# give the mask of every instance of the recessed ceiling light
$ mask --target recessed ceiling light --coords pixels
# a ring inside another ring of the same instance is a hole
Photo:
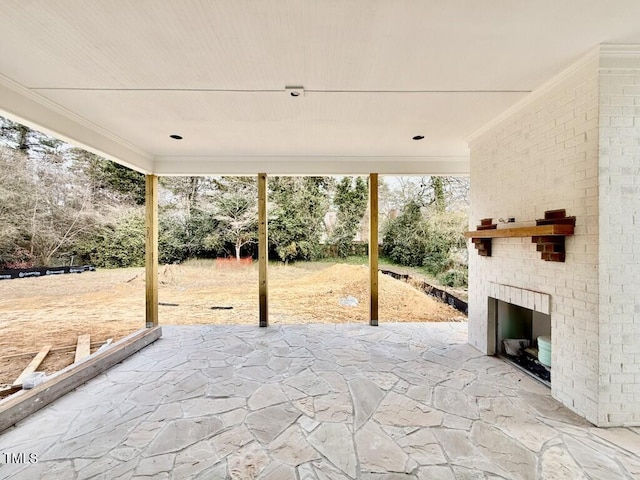
[[[416,140],[420,140],[424,139],[424,136],[422,135],[415,135],[417,136],[413,136],[412,139],[418,141]]]
[[[171,136],[170,134],[170,138],[177,140],[181,140],[184,138],[181,136],[176,134],[172,134]]]

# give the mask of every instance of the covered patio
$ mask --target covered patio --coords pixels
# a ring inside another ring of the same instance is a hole
[[[0,435],[0,451],[37,453],[37,464],[6,464],[0,467],[1,478],[69,478],[82,479],[169,478],[305,480],[374,479],[632,479],[640,476],[640,428],[597,429],[553,400],[548,389],[498,359],[485,356],[467,344],[467,324],[387,324],[374,328],[356,325],[273,326],[266,330],[244,326],[218,327],[165,327],[162,339]]]
[[[640,474],[640,66],[640,3],[634,0],[589,1],[481,2],[354,1],[350,2],[140,1],[4,0],[0,20],[0,114],[146,174],[146,330],[158,335],[158,176],[179,175],[256,175],[259,189],[259,314],[254,327],[164,327],[162,338],[122,352],[142,350],[0,434],[0,452],[16,453],[16,462],[0,457],[0,478],[114,478],[417,479],[639,478]],[[367,175],[370,188],[370,312],[368,325],[269,326],[267,184],[271,175]],[[470,231],[481,255],[470,249],[469,324],[377,324],[378,175],[471,175]],[[528,327],[543,317],[545,336],[553,337],[551,390],[498,359],[503,312],[530,310]],[[571,233],[555,239],[556,226],[537,222],[571,222]],[[83,376],[66,384],[69,391],[98,372],[85,363]],[[482,239],[477,225],[494,228],[495,236]],[[519,225],[508,229],[498,220],[513,217]],[[34,406],[50,384],[32,392]]]

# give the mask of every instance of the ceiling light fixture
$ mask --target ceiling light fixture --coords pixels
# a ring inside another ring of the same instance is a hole
[[[171,136],[170,134],[170,138],[171,138],[175,140],[181,140],[184,138],[181,136],[176,134],[172,134]]]
[[[424,139],[425,137],[422,135],[415,135],[417,136],[413,136],[412,139],[417,141],[420,140]]]
[[[304,88],[301,86],[285,86],[285,91],[287,95],[295,98],[304,96]]]

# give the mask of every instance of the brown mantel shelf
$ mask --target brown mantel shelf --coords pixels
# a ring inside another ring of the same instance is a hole
[[[522,237],[545,236],[569,236],[574,234],[574,225],[557,225],[549,225],[531,226],[511,228],[496,229],[473,231],[464,232],[465,237],[470,238],[509,238]]]
[[[464,232],[465,237],[471,239],[480,256],[490,257],[492,250],[492,238],[516,238],[531,237],[536,246],[537,251],[541,252],[541,258],[546,261],[565,262],[565,237],[573,235],[575,226],[575,217],[567,217],[565,209],[560,210],[550,210],[545,212],[545,218],[536,220],[536,226],[532,226],[505,228],[497,228],[497,224],[493,224],[491,218],[482,219],[477,231]]]

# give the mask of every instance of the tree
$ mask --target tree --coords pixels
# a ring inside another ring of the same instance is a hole
[[[59,154],[63,145],[63,142],[50,136],[0,116],[0,136],[1,142],[10,148],[17,150],[31,157],[45,157],[49,155],[55,155]]]
[[[257,186],[255,178],[245,177],[223,177],[216,182],[218,191],[213,198],[213,216],[219,223],[216,231],[209,234],[205,240],[205,246],[212,250],[223,248],[226,243],[232,243],[236,259],[240,260],[242,248],[250,244],[256,243],[258,226],[257,215]]]
[[[78,243],[76,252],[94,266],[108,268],[123,268],[144,265],[145,257],[145,222],[143,209],[139,207],[130,207],[126,209],[119,208],[117,218],[97,229],[94,234]]]
[[[338,248],[338,255],[342,257],[347,257],[350,253],[353,240],[367,208],[368,190],[367,184],[362,177],[355,177],[355,183],[351,177],[344,177],[338,184],[333,202],[337,209],[336,225],[331,237],[332,241]]]
[[[207,177],[190,176],[188,177],[164,177],[160,179],[161,192],[160,196],[163,200],[160,205],[159,215],[162,252],[161,256],[166,261],[176,262],[195,256],[202,253],[206,236],[210,233],[210,229],[201,230],[205,224],[201,223],[202,217],[211,217],[211,207],[206,201],[212,185],[211,179]]]
[[[115,201],[137,205],[145,205],[145,176],[138,172],[94,154],[78,148],[72,148],[70,152],[74,170],[81,172],[90,180],[93,193],[96,198],[105,198]]]
[[[329,207],[328,191],[333,187],[333,179],[329,177],[275,177],[269,180],[270,198],[269,229],[269,241],[281,261],[286,262],[293,260],[309,260],[318,258],[321,254],[320,243],[324,230],[324,219]]]
[[[413,266],[422,266],[426,255],[426,232],[420,205],[414,201],[410,201],[405,207],[402,212],[397,218],[389,220],[384,228],[383,239],[382,253],[387,256],[393,261],[402,265]]]
[[[93,201],[90,188],[84,177],[74,175],[59,165],[52,164],[47,167],[42,165],[37,172],[39,178],[32,198],[30,246],[32,254],[36,256],[43,265],[51,265],[54,258],[71,251],[76,241],[85,235],[89,235],[102,220],[99,205]]]
[[[212,185],[210,178],[198,176],[188,176],[184,177],[162,177],[160,182],[163,187],[170,191],[174,198],[175,202],[185,214],[187,222],[190,220],[193,209],[198,207],[203,195],[208,192]]]
[[[384,229],[382,253],[398,264],[410,266],[424,266],[429,273],[437,276],[441,283],[451,286],[458,286],[465,285],[467,280],[466,244],[463,233],[467,228],[466,214],[462,212],[454,212],[440,211],[435,204],[428,208],[421,207],[416,201],[410,201],[399,216],[386,222]]]
[[[454,212],[432,211],[425,220],[425,242],[426,252],[423,264],[431,274],[437,275],[442,284],[453,286],[466,285],[468,275],[466,241],[464,234],[468,226],[467,214],[463,212]]]
[[[401,210],[411,201],[418,203],[421,207],[433,207],[438,211],[454,211],[467,208],[469,204],[468,196],[469,188],[469,179],[465,177],[440,176],[418,177],[398,177],[396,181],[397,185],[394,191],[392,202],[395,208]]]
[[[0,147],[0,266],[4,267],[11,266],[31,266],[35,260],[29,251],[28,245],[29,231],[29,213],[31,209],[30,198],[34,188],[34,179],[30,174],[30,166],[26,154],[4,147]]]
[[[436,212],[442,212],[446,209],[445,187],[444,182],[442,177],[438,176],[432,176],[430,179],[430,185],[433,192],[433,198],[431,202]]]
[[[0,196],[3,200],[1,225],[4,232],[2,239],[4,263],[10,262],[11,250],[19,256],[27,256],[34,262],[47,266],[56,262],[56,258],[70,254],[75,244],[84,235],[89,235],[102,220],[98,205],[94,202],[86,179],[69,171],[61,160],[51,161],[39,159],[29,159],[22,151],[5,149],[0,157],[0,171],[3,178]]]

